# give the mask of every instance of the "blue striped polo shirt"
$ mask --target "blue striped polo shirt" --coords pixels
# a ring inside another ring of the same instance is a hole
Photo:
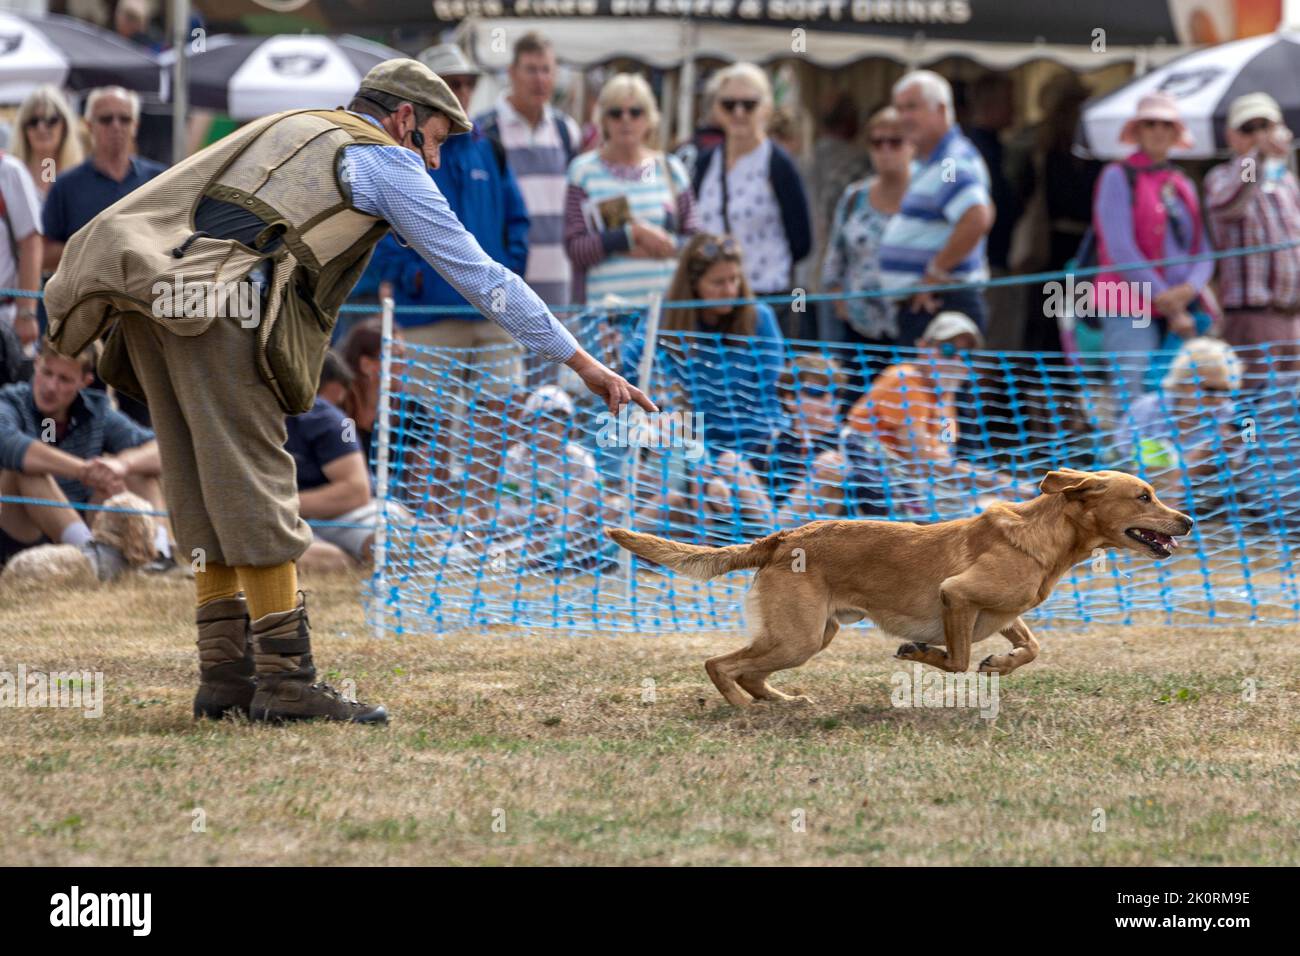
[[[898,212],[887,225],[881,239],[880,250],[881,287],[886,290],[917,286],[930,261],[946,244],[956,223],[974,205],[991,205],[989,172],[979,152],[954,123],[929,156],[914,164],[911,179]],[[988,273],[985,239],[981,238],[970,254],[951,271],[958,281],[987,279]]]

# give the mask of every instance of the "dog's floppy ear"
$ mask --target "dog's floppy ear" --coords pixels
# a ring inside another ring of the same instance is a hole
[[[1040,491],[1045,494],[1064,494],[1068,500],[1077,500],[1089,494],[1099,492],[1105,488],[1105,479],[1092,474],[1071,469],[1048,472],[1040,484]]]

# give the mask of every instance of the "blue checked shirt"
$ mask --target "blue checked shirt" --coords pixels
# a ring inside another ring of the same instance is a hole
[[[154,432],[136,423],[113,407],[107,395],[100,390],[82,389],[70,406],[68,428],[62,437],[50,444],[68,454],[87,460],[106,454],[117,454],[154,440]],[[36,408],[31,382],[9,384],[0,389],[0,470],[21,472],[28,448],[34,442],[41,439],[47,417]],[[55,478],[70,503],[85,503],[91,499],[93,491],[74,479]]]
[[[486,254],[474,237],[464,229],[417,155],[404,147],[366,144],[347,146],[339,165],[339,180],[351,188],[353,205],[361,211],[387,221],[396,234],[433,266],[469,303],[498,324],[529,349],[556,363],[566,361],[578,348],[573,335],[560,324],[522,279]],[[379,126],[373,117],[364,117]]]

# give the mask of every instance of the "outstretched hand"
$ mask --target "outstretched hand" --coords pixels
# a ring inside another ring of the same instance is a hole
[[[566,363],[579,377],[591,392],[604,400],[612,414],[616,414],[623,405],[634,402],[648,412],[657,412],[658,408],[641,390],[632,385],[625,379],[595,359],[580,347]]]

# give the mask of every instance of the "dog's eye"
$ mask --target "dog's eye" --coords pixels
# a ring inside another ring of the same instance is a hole
[[[1148,493],[1144,493],[1139,496],[1137,500],[1141,502],[1151,502],[1151,497]]]

